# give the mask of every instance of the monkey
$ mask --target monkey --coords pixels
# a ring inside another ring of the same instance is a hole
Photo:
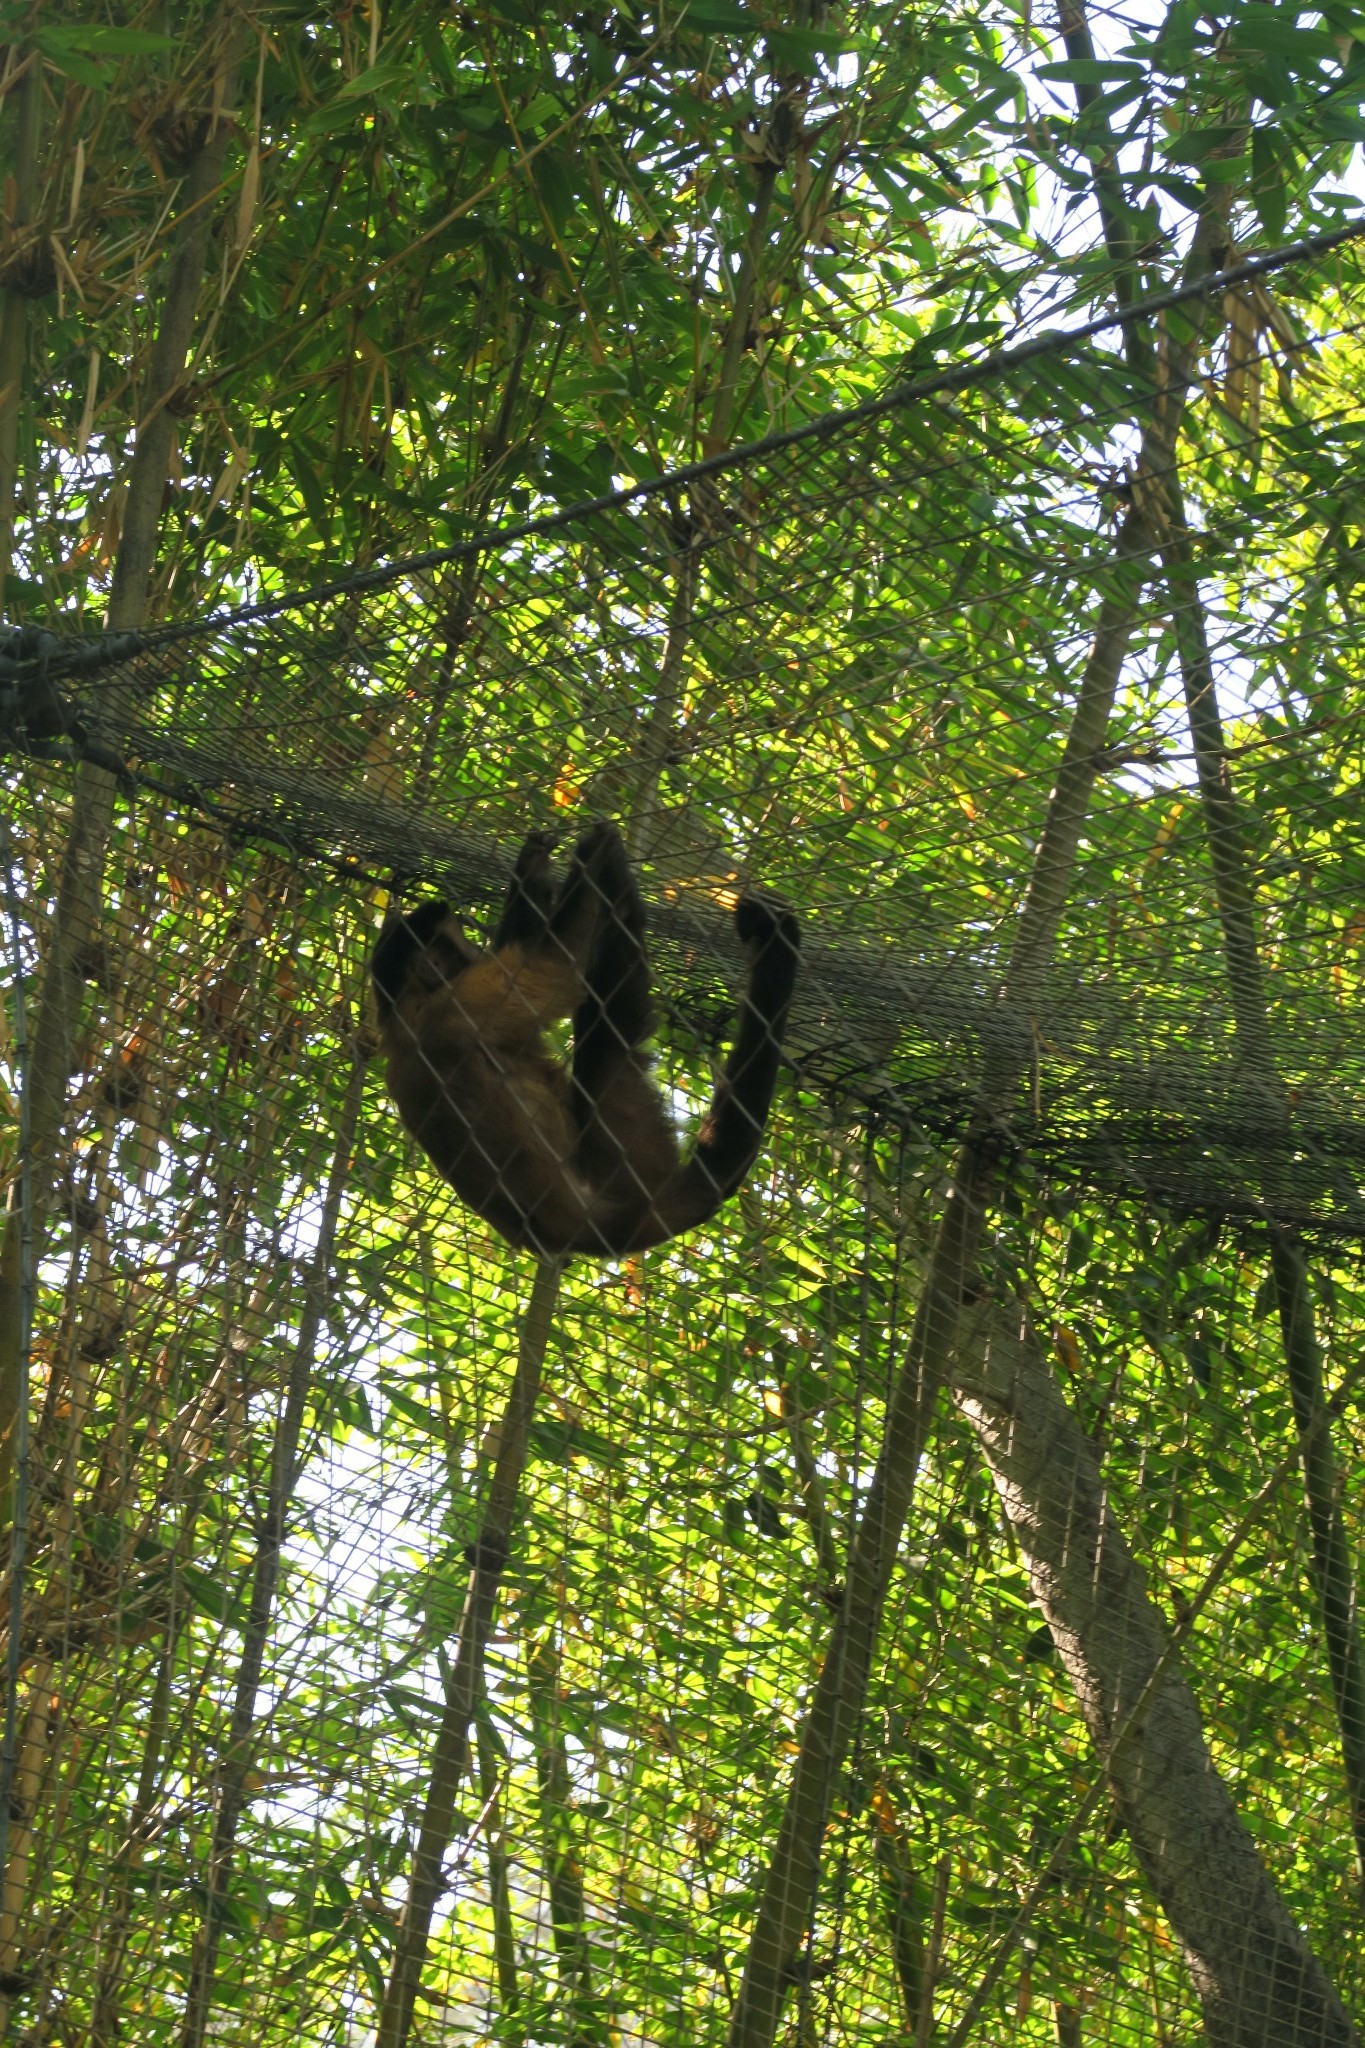
[[[514,1246],[554,1257],[616,1257],[657,1246],[707,1221],[744,1180],[757,1155],[777,1079],[783,1037],[798,967],[801,934],[795,914],[776,896],[745,894],[734,912],[750,968],[738,1033],[709,1113],[686,1161],[642,1047],[654,1025],[643,901],[618,829],[604,820],[582,834],[557,891],[551,867],[552,834],[531,832],[521,850],[489,952],[474,945],[443,901],[390,913],[370,961],[389,1091],[404,1124],[463,1201]],[[556,1060],[544,1036],[547,1025],[572,1015],[572,1064]]]
[[[82,759],[109,770],[128,786],[133,781],[124,758],[89,731],[78,700],[62,691],[48,676],[40,671],[22,675],[0,674],[0,754],[8,750],[37,760]]]
[[[53,757],[61,750],[61,743],[85,734],[73,699],[64,694],[45,672],[38,670],[0,680],[0,737],[15,750],[42,758]]]
[[[126,662],[139,650],[138,636],[127,634],[106,635],[86,643],[65,641],[43,627],[0,625],[0,755],[9,750],[39,760],[83,759],[114,774],[130,794],[137,786],[124,758],[90,728],[88,708],[72,691],[69,678],[84,672]],[[53,679],[54,667],[63,682]]]

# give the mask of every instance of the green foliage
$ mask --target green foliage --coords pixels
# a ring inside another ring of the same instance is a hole
[[[1111,337],[881,418],[858,441],[736,472],[687,506],[708,551],[676,706],[665,653],[682,504],[625,510],[414,571],[392,590],[171,651],[143,707],[151,727],[229,759],[215,798],[238,821],[281,763],[378,801],[405,795],[491,846],[552,815],[654,807],[648,883],[687,912],[749,870],[797,899],[834,992],[811,984],[804,1040],[756,1181],[696,1242],[565,1283],[420,2012],[432,2041],[719,2043],[938,1213],[1096,616],[1143,582],[1112,548],[1152,365]],[[153,614],[179,622],[494,533],[875,395],[1012,339],[1021,320],[1088,315],[1176,278],[1191,213],[1224,193],[1239,249],[1334,223],[1365,89],[1355,14],[1183,1],[1076,56],[1023,6],[758,5],[442,8],[398,0],[383,9],[246,9],[237,121],[162,505]],[[215,2042],[366,2039],[387,1974],[529,1278],[399,1144],[375,1073],[353,1130],[344,1109],[379,889],[260,816],[240,837],[212,829],[200,792],[119,801],[59,1192],[39,1285],[25,1665],[60,1701],[42,1777],[12,2011],[32,2039],[178,2039],[261,1552],[273,1446],[312,1282],[323,1301],[214,1982]],[[1119,696],[992,1250],[1031,1303],[1160,1607],[1177,1616],[1293,1437],[1232,1020],[1167,606],[1149,590]],[[1365,896],[1358,611],[1365,554],[1357,256],[1348,247],[1225,306],[1180,453],[1220,658],[1279,1051],[1313,1139],[1292,1189],[1320,1219],[1340,1198],[1339,1134],[1354,1109]],[[852,1758],[836,1787],[797,2039],[906,2040],[906,1996],[935,1940],[938,2023],[948,2026],[1071,1819],[1095,1768],[1079,1711],[963,1421],[946,1418],[928,1453]],[[9,615],[63,629],[100,620],[120,539],[184,169],[210,101],[216,9],[89,11],[55,0],[3,16],[42,74],[33,243],[7,242],[0,284],[29,305]],[[1278,1488],[1187,1645],[1214,1752],[1287,1899],[1348,1995],[1361,1968],[1338,1741],[1294,1484]],[[1127,1841],[1104,1813],[1066,1853],[990,2017],[996,2039],[1056,2040],[1065,2006],[1113,2048],[1190,2033],[1192,1996]],[[46,947],[75,786],[66,766],[5,760],[26,968]],[[685,936],[659,942],[667,1080],[697,1103],[730,999]],[[1314,1247],[1315,1308],[1344,1427],[1358,1424],[1361,1273],[1330,1236]],[[152,1079],[130,1105],[100,1090],[133,1038]],[[347,1189],[335,1244],[312,1266],[335,1158]],[[549,1888],[572,1865],[584,1905],[573,1928]],[[1117,164],[1120,210],[1100,237],[1095,196]],[[1359,1461],[1345,1463],[1342,1512],[1361,1528]],[[831,1049],[831,1014],[863,1035]]]

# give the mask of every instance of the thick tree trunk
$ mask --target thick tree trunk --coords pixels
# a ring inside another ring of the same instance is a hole
[[[1208,1752],[1193,1691],[1170,1655],[1169,1640],[1114,1516],[1091,1445],[1071,1413],[1020,1312],[992,1305],[980,1310],[954,1372],[954,1398],[977,1434],[1042,1607],[1142,1868],[1179,1941],[1201,2003],[1209,2048],[1357,2048],[1360,2037],[1280,1896]]]

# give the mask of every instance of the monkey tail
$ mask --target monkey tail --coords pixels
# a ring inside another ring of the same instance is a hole
[[[641,1251],[706,1222],[745,1180],[759,1152],[780,1066],[781,1052],[800,959],[800,927],[794,912],[777,897],[745,896],[736,908],[736,927],[749,955],[749,978],[736,1038],[719,1086],[691,1154],[652,1199],[645,1214],[638,1216],[623,1251]]]

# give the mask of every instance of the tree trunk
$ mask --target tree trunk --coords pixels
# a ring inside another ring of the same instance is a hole
[[[1360,2037],[1278,1893],[1208,1753],[1192,1689],[1171,1657],[1167,1636],[1112,1512],[1092,1447],[1069,1409],[1020,1313],[995,1305],[981,1310],[974,1341],[963,1343],[954,1375],[954,1398],[977,1435],[1047,1620],[1141,1866],[1178,1939],[1201,2003],[1209,2048],[1357,2048]]]
[[[878,1461],[850,1552],[844,1599],[816,1682],[785,1809],[760,1899],[728,2038],[729,2048],[771,2048],[813,1909],[823,1836],[833,1791],[862,1711],[880,1620],[936,1399],[948,1377],[964,1293],[975,1271],[985,1213],[996,1187],[996,1131],[1033,1053],[1029,1030],[999,1029],[984,1064],[977,1113],[956,1165],[906,1356],[893,1391]],[[1180,421],[1197,360],[1197,335],[1170,351],[1168,385],[1156,395],[1139,462],[1147,486],[1136,498],[1116,541],[1114,571],[1099,616],[1000,991],[1001,1014],[1030,1017],[1042,995],[1123,663],[1133,633],[1157,535],[1146,508],[1173,464]],[[1193,275],[1209,267],[1225,230],[1211,214],[1202,220],[1187,265]]]
[[[1267,1128],[1291,1136],[1289,1093],[1277,1068],[1262,971],[1255,902],[1225,742],[1193,549],[1178,491],[1171,493],[1172,534],[1163,551],[1214,882],[1239,1058],[1262,1090]],[[1355,1563],[1341,1510],[1339,1484],[1307,1263],[1300,1244],[1271,1224],[1270,1262],[1298,1442],[1311,1542],[1311,1570],[1322,1622],[1359,1869],[1365,1877],[1365,1669],[1359,1631]]]

